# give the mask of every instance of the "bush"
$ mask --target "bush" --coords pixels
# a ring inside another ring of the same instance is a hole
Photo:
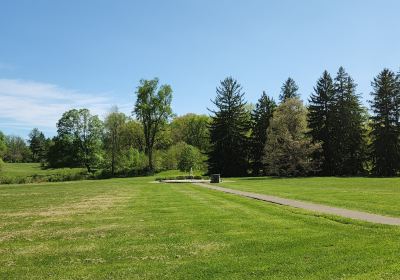
[[[162,170],[173,170],[177,169],[188,172],[192,168],[193,170],[204,171],[207,169],[205,165],[205,156],[201,153],[199,149],[195,147],[184,142],[180,142],[170,147],[167,151],[157,153],[161,156],[161,166],[157,169]]]
[[[0,157],[0,172],[4,166],[4,163],[2,159]]]

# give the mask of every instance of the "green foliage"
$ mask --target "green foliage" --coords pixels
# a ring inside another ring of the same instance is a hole
[[[56,136],[48,143],[47,166],[52,168],[75,167],[79,167],[82,165],[79,157],[78,146],[74,144],[73,137],[64,137]]]
[[[5,156],[7,149],[6,140],[6,136],[3,134],[4,133],[0,131],[0,158]]]
[[[204,163],[205,159],[204,157],[199,150],[199,149],[191,145],[186,144],[183,148],[179,159],[178,166],[179,170],[183,171],[198,170],[204,170]]]
[[[174,143],[177,143],[182,141],[188,144],[196,147],[202,151],[202,152],[206,152],[209,148],[210,144],[209,135],[209,129],[208,129],[211,119],[207,115],[185,114],[187,115],[180,116],[173,119],[170,125],[172,138]]]
[[[217,89],[217,95],[213,103],[217,107],[217,111],[210,111],[213,113],[212,120],[210,127],[210,140],[211,144],[208,161],[209,167],[209,173],[219,173],[225,176],[243,176],[247,174],[248,164],[248,134],[250,126],[250,118],[248,112],[245,107],[244,94],[241,85],[231,77],[229,77],[222,81],[221,84]]]
[[[173,170],[177,169],[188,172],[191,168],[195,171],[206,171],[206,166],[205,162],[206,158],[200,151],[199,149],[193,146],[189,145],[184,142],[180,142],[172,146],[166,151],[160,152],[161,163],[157,169],[168,170]]]
[[[31,159],[31,152],[25,141],[25,140],[18,136],[5,136],[6,148],[7,146],[6,151],[4,155],[4,160],[7,162],[19,163],[22,162],[29,162]]]
[[[145,152],[148,156],[149,170],[154,171],[153,160],[153,149],[159,134],[163,129],[167,121],[172,115],[171,103],[172,99],[172,88],[168,85],[163,85],[158,88],[159,80],[156,78],[152,80],[141,80],[136,93],[137,94],[137,98],[134,110],[137,118],[141,123],[143,127],[145,146]]]
[[[252,171],[253,175],[258,175],[263,172],[263,165],[262,160],[264,148],[266,144],[268,136],[267,134],[267,130],[270,124],[270,119],[271,119],[276,106],[275,101],[263,92],[254,109],[251,115],[252,128],[251,139],[251,147]]]
[[[372,84],[373,90],[372,94],[373,98],[371,105],[374,114],[371,118],[372,124],[372,139],[371,148],[373,163],[373,171],[375,175],[382,176],[392,176],[397,175],[400,170],[400,122],[399,118],[400,114],[400,77],[388,69],[384,69],[374,80]]]
[[[144,151],[145,147],[145,144],[143,128],[140,122],[136,121],[137,120],[128,119],[124,126],[122,127],[121,136],[122,140],[121,138],[122,143],[124,143],[125,148],[129,148],[131,147],[139,150],[140,151]]]
[[[44,135],[38,128],[34,128],[30,133],[28,143],[29,143],[29,147],[31,151],[32,155],[32,161],[35,162],[45,162],[47,150],[46,139]]]
[[[281,94],[279,95],[279,99],[281,102],[285,102],[287,100],[285,99],[296,98],[300,98],[298,91],[299,88],[298,87],[294,80],[290,77],[289,77],[282,86],[281,89]]]
[[[321,146],[311,142],[311,138],[307,134],[308,130],[307,123],[307,110],[299,99],[295,98],[293,99],[288,99],[277,107],[274,113],[267,132],[268,136],[263,160],[267,174],[281,176],[304,176],[314,172],[318,167],[318,162],[312,161],[312,154]]]
[[[74,158],[78,160],[81,164],[87,168],[88,172],[92,172],[92,168],[99,166],[103,162],[102,147],[102,143],[103,125],[98,116],[91,115],[88,109],[74,109],[64,113],[60,120],[58,121],[57,126],[58,136],[62,143],[74,146],[68,149],[75,152]]]
[[[334,135],[335,113],[334,109],[335,103],[334,104],[335,90],[333,81],[330,74],[325,70],[314,88],[314,92],[310,97],[308,111],[308,123],[310,130],[309,134],[310,134],[314,143],[321,143],[321,149],[317,150],[313,155],[314,160],[317,161],[322,162],[321,171],[321,175],[333,175],[335,171],[335,152],[334,139],[337,137]]]
[[[334,120],[332,126],[332,132],[333,140],[330,144],[332,147],[333,161],[333,174],[338,175],[355,175],[364,174],[364,163],[366,159],[366,148],[364,124],[367,120],[364,109],[361,106],[359,96],[356,92],[356,85],[351,77],[345,71],[343,67],[340,67],[334,82],[335,91],[333,109]]]
[[[124,154],[123,132],[127,119],[126,115],[120,112],[116,109],[107,116],[104,122],[105,131],[104,136],[104,145],[107,163],[111,166],[111,173],[113,177],[116,171],[117,170],[123,168],[124,164],[123,160]]]
[[[3,169],[4,165],[4,163],[1,157],[0,158],[0,171]]]

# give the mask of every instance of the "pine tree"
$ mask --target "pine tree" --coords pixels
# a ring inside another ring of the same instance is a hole
[[[353,80],[348,74],[343,67],[340,67],[336,76],[334,84],[335,90],[333,111],[334,117],[334,121],[332,137],[332,149],[334,157],[332,162],[336,163],[333,169],[335,175],[358,175],[364,172],[364,165],[366,150],[364,123],[365,121],[364,110],[361,106],[359,95],[356,94],[356,85]]]
[[[283,102],[290,98],[299,98],[298,89],[299,89],[297,85],[294,80],[290,77],[289,77],[282,86],[281,89],[281,93],[279,96],[280,101]]]
[[[388,69],[384,69],[374,80],[372,83],[373,88],[371,106],[374,114],[371,118],[372,124],[372,133],[371,131],[372,141],[371,148],[373,164],[373,174],[380,176],[394,176],[400,171],[400,124],[399,120],[400,112],[400,77]]]
[[[35,162],[42,162],[45,160],[46,152],[46,139],[44,135],[38,128],[35,128],[30,132],[29,137],[29,147],[32,153],[32,161]]]
[[[333,111],[335,91],[333,81],[330,75],[327,71],[324,71],[321,77],[317,82],[317,84],[314,88],[314,92],[309,99],[308,116],[308,120],[310,131],[309,133],[312,137],[314,143],[321,143],[322,149],[318,150],[313,156],[314,160],[322,163],[321,172],[324,175],[332,175],[334,164],[333,138],[334,138],[332,127],[335,121]]]
[[[252,123],[251,148],[252,171],[254,175],[260,175],[263,171],[263,165],[262,161],[264,148],[266,144],[267,140],[267,130],[269,126],[273,113],[275,109],[276,105],[275,101],[267,95],[264,90],[262,95],[258,101],[255,108],[252,113],[251,117]]]
[[[220,86],[216,89],[217,95],[213,102],[218,110],[214,111],[210,110],[213,114],[210,129],[210,134],[211,148],[209,154],[209,173],[219,173],[223,176],[243,176],[247,174],[247,162],[248,155],[247,151],[248,143],[248,139],[247,135],[250,126],[249,121],[245,107],[244,94],[241,85],[231,77],[229,77],[222,81]]]

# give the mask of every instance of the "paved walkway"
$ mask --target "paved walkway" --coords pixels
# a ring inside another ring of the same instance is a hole
[[[300,201],[273,196],[241,191],[217,186],[203,183],[194,183],[194,185],[210,189],[224,192],[264,201],[282,205],[290,206],[294,207],[318,212],[322,213],[335,215],[353,219],[361,220],[369,222],[382,224],[393,225],[400,225],[400,218],[397,218],[373,214],[357,211],[340,208],[332,207],[324,205]]]

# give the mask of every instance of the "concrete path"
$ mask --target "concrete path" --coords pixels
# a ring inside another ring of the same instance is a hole
[[[353,219],[361,220],[369,222],[382,224],[393,225],[400,225],[400,218],[397,218],[373,214],[357,211],[340,208],[332,207],[324,205],[300,201],[273,196],[254,193],[241,191],[217,186],[208,184],[200,183],[194,183],[194,185],[214,190],[221,191],[227,193],[238,195],[250,198],[264,201],[282,205],[290,206],[294,207],[322,213],[335,215]]]

